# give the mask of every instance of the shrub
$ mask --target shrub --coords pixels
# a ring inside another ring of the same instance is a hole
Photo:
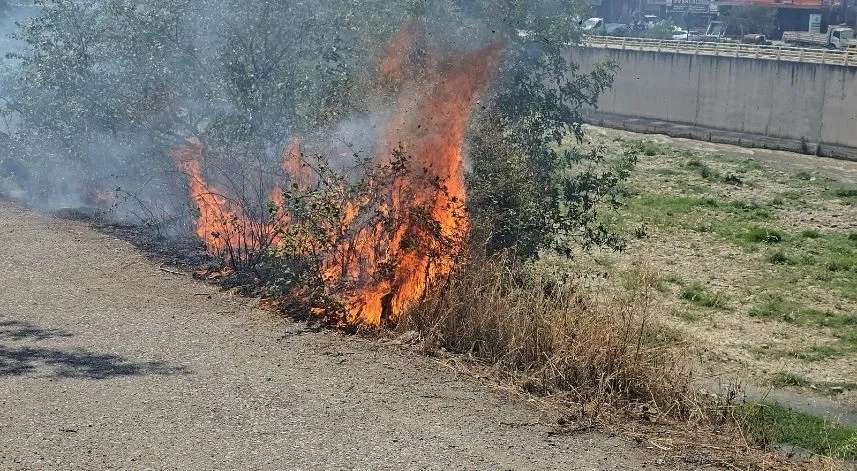
[[[717,180],[720,178],[720,174],[706,165],[704,165],[699,169],[699,173],[702,178],[706,180]]]
[[[857,197],[857,189],[849,188],[840,188],[833,191],[833,194],[838,197],[847,198],[852,198]]]
[[[782,405],[772,402],[760,404],[746,404],[736,410],[736,417],[750,440],[767,448],[772,448],[784,443],[801,447],[824,456],[850,460],[857,458],[857,448],[854,437],[857,436],[857,428],[844,426],[834,422],[830,422],[823,418],[792,410]]]
[[[738,186],[743,186],[744,183],[743,180],[736,175],[731,173],[727,173],[722,180],[723,183]]]
[[[822,235],[820,231],[815,229],[808,229],[801,231],[800,235],[804,238],[811,239],[816,239],[821,237]]]
[[[634,236],[639,239],[644,239],[648,237],[648,229],[645,223],[641,223],[635,227],[633,231]]]
[[[684,288],[680,295],[681,298],[701,307],[714,308],[723,308],[725,305],[725,298],[719,294],[711,292],[701,284],[695,281],[694,283]]]
[[[663,39],[670,40],[675,33],[672,22],[662,21],[657,23],[652,27],[645,30],[642,36],[646,38],[653,39]]]
[[[473,261],[464,267],[440,292],[409,312],[400,324],[399,329],[418,331],[430,349],[442,348],[484,361],[514,375],[533,393],[542,394],[565,391],[578,403],[603,405],[619,401],[642,401],[654,404],[659,412],[673,416],[687,416],[692,413],[689,371],[681,345],[674,332],[661,326],[653,319],[650,304],[655,279],[643,272],[632,277],[630,289],[605,301],[591,295],[582,284],[570,279],[558,280],[527,276],[525,272],[510,269],[506,260],[493,258]]]
[[[688,169],[696,170],[701,177],[706,180],[716,180],[720,179],[720,174],[701,161],[697,159],[692,159],[685,164]]]
[[[776,251],[768,255],[768,261],[773,264],[784,265],[789,263],[789,259],[785,253],[781,251]]]
[[[649,156],[654,156],[662,153],[662,149],[660,147],[656,142],[650,141],[644,141],[642,144],[642,151],[644,155]]]
[[[779,243],[785,240],[785,234],[781,231],[775,229],[756,227],[751,229],[745,234],[744,238],[751,242],[773,244]]]

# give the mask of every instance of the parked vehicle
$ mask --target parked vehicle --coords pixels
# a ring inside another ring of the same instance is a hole
[[[611,23],[605,25],[603,34],[610,36],[626,36],[628,32],[628,25],[624,24],[616,23]]]
[[[590,18],[583,22],[581,26],[583,31],[586,33],[597,35],[624,36],[628,33],[628,25],[619,23],[605,23],[603,18]]]
[[[681,30],[672,36],[673,40],[698,41],[703,41],[703,36],[699,32],[695,31],[689,31]]]
[[[742,37],[741,42],[746,44],[769,45],[771,44],[771,41],[768,41],[765,35],[761,34],[747,34]]]
[[[718,21],[710,21],[707,29],[705,35],[706,37],[714,39],[720,39],[725,37],[729,29],[729,25],[722,21]]]
[[[644,15],[642,19],[643,24],[644,24],[647,29],[651,28],[660,21],[661,21],[659,17],[655,15]]]
[[[829,26],[826,33],[815,33],[799,31],[789,31],[783,33],[783,41],[789,44],[804,46],[810,46],[831,48],[844,50],[855,44],[855,30],[846,26]]]
[[[605,23],[603,18],[590,18],[583,22],[581,26],[584,31],[590,32],[596,34],[600,34],[603,32]]]

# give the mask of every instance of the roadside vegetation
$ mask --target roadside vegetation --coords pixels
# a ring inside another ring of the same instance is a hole
[[[751,440],[768,447],[784,447],[788,452],[800,455],[804,455],[816,453],[835,458],[850,461],[857,459],[857,427],[843,425],[825,420],[819,417],[793,410],[773,402],[747,404],[741,407],[737,413],[738,419]]]
[[[620,270],[645,261],[658,275],[657,294],[673,317],[672,327],[701,342],[702,369],[713,379],[738,375],[756,385],[788,389],[799,394],[832,398],[844,410],[857,410],[854,361],[857,355],[857,188],[805,172],[787,173],[742,156],[741,152],[667,139],[643,142],[644,154],[628,185],[633,196],[624,212],[609,216],[610,223],[628,230],[645,227],[644,235],[630,240],[626,252],[583,255],[591,266]],[[773,403],[742,407],[741,421],[755,441],[768,444],[789,443],[812,453],[854,459],[855,424],[840,425]],[[617,131],[589,128],[590,144],[620,149],[641,141],[641,136]]]
[[[217,261],[197,274],[261,296],[284,314],[357,332],[395,333],[412,338],[426,353],[468,359],[531,395],[556,401],[566,412],[557,424],[571,429],[634,423],[654,434],[677,430],[669,449],[713,454],[718,461],[755,464],[771,458],[780,470],[789,465],[755,447],[780,442],[763,433],[740,436],[754,421],[740,419],[740,392],[736,387],[716,394],[700,392],[694,360],[694,323],[788,325],[790,338],[731,336],[743,343],[730,346],[759,364],[787,356],[822,365],[857,354],[857,326],[853,321],[857,235],[846,216],[834,227],[823,203],[853,209],[857,194],[807,178],[778,177],[753,162],[671,148],[660,143],[584,132],[580,112],[612,84],[615,63],[582,72],[565,56],[563,47],[576,37],[574,14],[562,1],[485,1],[476,24],[470,2],[315,2],[245,2],[239,10],[177,0],[81,2],[63,1],[45,4],[46,15],[23,27],[17,35],[29,48],[13,57],[20,66],[9,76],[3,111],[18,123],[10,141],[16,163],[27,169],[30,204],[73,194],[83,202],[133,206],[141,223],[163,235],[172,232],[194,233]],[[344,130],[356,128],[372,136],[358,150]],[[464,173],[460,150],[467,149],[470,167]],[[817,224],[798,216],[817,209]],[[812,332],[812,342],[794,333]]]

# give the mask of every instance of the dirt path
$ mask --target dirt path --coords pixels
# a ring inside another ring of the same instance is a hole
[[[0,204],[0,470],[135,469],[566,469],[571,470],[654,469],[659,456],[601,435],[550,436],[546,427],[531,425],[539,416],[525,404],[515,404],[456,376],[423,357],[376,343],[325,332],[312,333],[296,324],[276,319],[210,287],[159,270],[129,245],[74,222],[46,219]]]

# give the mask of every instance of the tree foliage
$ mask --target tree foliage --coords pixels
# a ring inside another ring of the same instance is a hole
[[[394,0],[85,0],[42,1],[43,15],[16,32],[28,47],[13,58],[21,64],[10,78],[12,85],[0,103],[19,125],[13,139],[34,166],[47,161],[91,180],[119,173],[139,182],[156,169],[170,172],[169,149],[190,135],[206,141],[208,157],[226,156],[240,168],[265,165],[259,159],[274,158],[292,136],[316,133],[377,106],[371,98],[378,87],[375,74],[378,48],[408,22],[420,22],[427,32],[425,47],[457,51],[488,43],[503,44],[505,53],[492,87],[482,99],[469,134],[468,152],[473,167],[468,176],[470,212],[486,235],[488,251],[510,251],[529,259],[550,248],[565,253],[574,245],[604,244],[619,248],[621,240],[599,224],[598,210],[618,207],[621,185],[634,161],[633,155],[608,158],[599,151],[577,150],[583,135],[581,109],[595,105],[599,95],[612,84],[613,64],[582,72],[566,55],[566,45],[578,40],[576,19],[586,6],[573,0]],[[235,180],[232,186],[252,195],[261,191]],[[221,167],[227,177],[237,173],[225,163]]]
[[[776,33],[777,27],[777,9],[768,6],[760,5],[737,5],[723,8],[722,14],[724,21],[739,32],[742,36],[746,34],[763,34],[770,38]]]

